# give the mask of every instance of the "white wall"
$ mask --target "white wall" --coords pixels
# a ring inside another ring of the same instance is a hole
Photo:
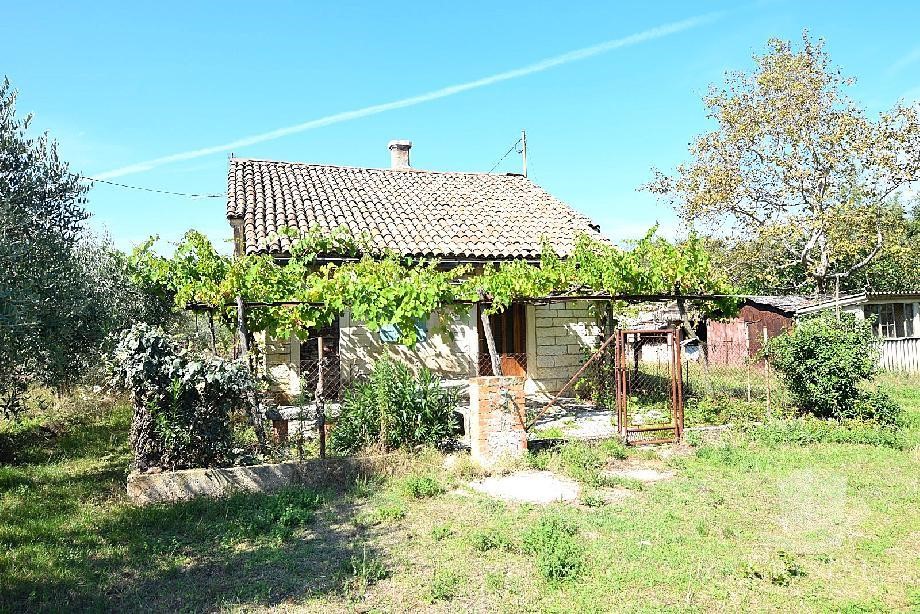
[[[528,375],[527,392],[557,393],[586,361],[586,353],[596,346],[601,331],[587,301],[572,301],[544,305],[528,306],[527,315],[528,334],[527,345],[528,352],[527,361]],[[571,390],[566,394],[573,394]]]
[[[340,318],[340,341],[339,352],[343,375],[347,378],[359,374],[369,373],[375,361],[386,355],[415,368],[424,366],[445,379],[464,379],[475,375],[478,356],[478,343],[474,306],[444,326],[439,326],[439,318],[433,314],[428,320],[428,339],[419,342],[412,348],[397,344],[382,342],[378,333],[368,330],[366,326],[352,319],[348,312]]]
[[[465,379],[477,375],[478,355],[478,333],[475,305],[451,321],[440,333],[438,318],[434,314],[428,321],[429,337],[412,348],[381,341],[379,334],[368,330],[363,324],[352,320],[348,312],[340,318],[339,353],[343,379],[370,372],[375,361],[386,355],[415,368],[423,365],[445,379]],[[563,387],[586,360],[586,353],[595,348],[601,331],[586,301],[526,306],[527,392],[555,393]],[[296,337],[288,340],[269,339],[266,345],[265,365],[279,390],[289,396],[298,395],[300,383],[298,374],[300,345]]]

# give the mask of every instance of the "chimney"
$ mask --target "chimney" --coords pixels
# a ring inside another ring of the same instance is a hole
[[[406,169],[410,168],[409,151],[412,146],[412,142],[408,140],[393,140],[388,143],[388,148],[391,154],[391,169]]]

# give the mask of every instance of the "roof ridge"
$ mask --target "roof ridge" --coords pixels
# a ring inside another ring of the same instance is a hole
[[[313,162],[278,160],[263,158],[239,157],[228,158],[231,163],[238,162],[260,162],[280,165],[317,167],[372,171],[379,171],[397,173],[419,173],[461,175],[476,175],[498,177],[510,177],[524,179],[534,185],[538,185],[522,174],[516,173],[494,173],[482,171],[464,171],[423,169],[414,167],[393,169],[394,168],[369,167]]]

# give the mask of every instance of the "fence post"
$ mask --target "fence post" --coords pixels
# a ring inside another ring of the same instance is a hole
[[[319,458],[326,458],[326,443],[325,420],[325,415],[323,399],[324,385],[323,362],[324,362],[323,355],[324,349],[323,336],[317,337],[318,349],[318,371],[317,384],[315,396],[318,430],[319,452]]]
[[[771,389],[770,364],[768,358],[768,331],[766,326],[763,327],[763,350],[765,366],[766,388],[766,402],[767,416],[772,418],[771,401]]]

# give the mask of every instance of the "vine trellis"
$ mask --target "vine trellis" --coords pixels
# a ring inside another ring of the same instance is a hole
[[[502,312],[515,301],[595,299],[617,306],[651,297],[674,297],[683,310],[685,300],[693,300],[702,312],[732,313],[737,307],[736,293],[725,276],[714,268],[703,242],[694,235],[676,244],[658,236],[654,227],[644,237],[624,249],[582,235],[569,256],[562,258],[545,242],[539,263],[515,260],[484,264],[477,269],[470,263],[449,267],[437,259],[407,258],[393,252],[370,249],[366,237],[356,238],[343,231],[324,233],[316,229],[306,233],[284,228],[279,234],[290,239],[289,257],[282,261],[266,253],[244,254],[233,258],[220,254],[203,234],[189,230],[169,259],[154,252],[155,236],[134,250],[130,260],[136,281],[170,296],[179,309],[201,309],[239,331],[242,348],[247,351],[251,332],[307,338],[311,329],[327,325],[346,310],[373,331],[393,325],[407,346],[417,343],[415,321],[435,313],[445,322],[466,305],[479,302],[488,339],[488,315]],[[498,361],[490,344],[493,364]]]

